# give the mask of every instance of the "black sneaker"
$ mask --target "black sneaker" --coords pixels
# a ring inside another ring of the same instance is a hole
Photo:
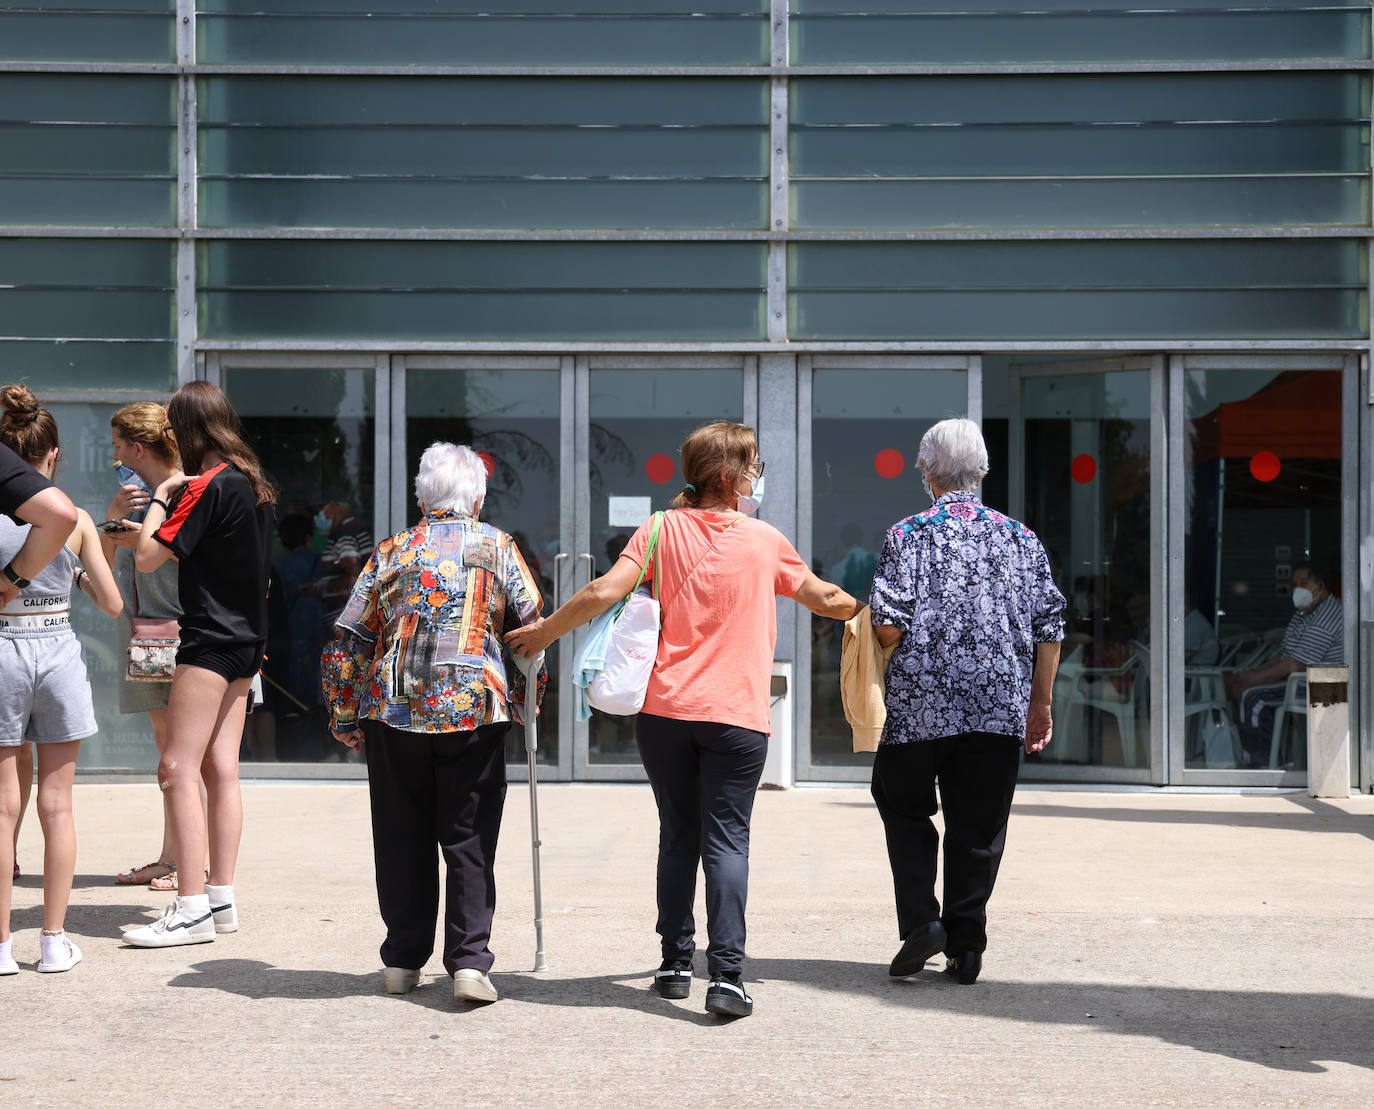
[[[663,999],[680,1000],[688,998],[692,979],[692,965],[689,960],[680,959],[676,960],[665,960],[660,968],[654,974],[653,990]]]
[[[739,974],[723,975],[719,974],[713,976],[707,991],[705,1002],[706,1011],[720,1015],[738,1018],[751,1015],[753,1006],[752,998],[745,991]]]

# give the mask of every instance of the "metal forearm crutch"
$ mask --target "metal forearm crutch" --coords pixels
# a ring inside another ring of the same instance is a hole
[[[512,655],[516,663],[525,675],[526,683],[525,710],[525,741],[528,763],[534,900],[534,922],[536,938],[535,972],[548,969],[543,940],[542,889],[540,857],[540,841],[537,795],[537,769],[536,762],[538,738],[537,712],[538,706],[538,674],[546,656],[542,651],[531,660]]]

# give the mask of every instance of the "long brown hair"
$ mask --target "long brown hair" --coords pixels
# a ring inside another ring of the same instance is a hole
[[[111,426],[121,439],[130,444],[141,444],[167,464],[175,466],[177,461],[177,447],[170,428],[167,410],[163,405],[150,401],[139,401],[125,406],[116,411],[110,421]]]
[[[671,502],[674,507],[696,507],[704,503],[726,498],[744,472],[758,455],[755,429],[743,424],[721,421],[702,426],[691,433],[680,447],[681,468],[688,485]]]
[[[181,386],[172,396],[167,407],[168,420],[186,472],[191,474],[200,473],[205,455],[212,452],[224,460],[233,463],[248,479],[254,490],[259,505],[276,502],[276,491],[264,472],[255,453],[242,437],[239,420],[230,402],[220,388],[207,381],[191,381]]]
[[[0,440],[31,465],[38,466],[54,448],[60,449],[57,425],[51,413],[40,405],[32,391],[25,384],[12,384],[0,389]]]

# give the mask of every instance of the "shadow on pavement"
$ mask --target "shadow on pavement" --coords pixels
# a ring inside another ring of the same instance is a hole
[[[1105,807],[1091,808],[1036,803],[1016,804],[1012,813],[1013,824],[1018,817],[1076,818],[1124,822],[1258,828],[1287,831],[1358,834],[1374,840],[1374,816],[1361,813],[1350,813],[1334,805],[1309,797],[1282,796],[1280,799],[1295,807],[1291,812],[1203,811],[1184,809],[1134,809]]]
[[[121,938],[126,925],[146,924],[153,918],[148,915],[163,908],[165,902],[156,904],[110,904],[88,905],[72,903],[68,906],[64,922],[65,929],[76,937]],[[11,910],[11,930],[41,929],[43,925],[43,908],[40,904]]]
[[[1374,1008],[1366,997],[1329,993],[1295,993],[1070,982],[1000,983],[991,968],[974,987],[960,986],[929,963],[925,972],[907,979],[891,980],[880,965],[836,960],[753,959],[747,965],[751,989],[760,1005],[769,1006],[768,984],[786,982],[812,990],[868,996],[877,1005],[914,1009],[937,1019],[942,1014],[981,1016],[1025,1025],[1068,1026],[1150,1038],[1283,1071],[1321,1073],[1329,1061],[1374,1070]],[[705,988],[704,963],[699,955],[691,1000],[677,1003],[662,1000],[648,990],[651,970],[582,978],[551,978],[525,972],[496,973],[495,980],[503,1000],[575,1008],[623,1008],[690,1023],[709,1025],[726,1023],[700,1008]],[[363,974],[279,968],[255,960],[227,959],[203,962],[169,982],[174,987],[224,990],[242,997],[323,1000],[382,994],[377,972]],[[418,989],[394,999],[445,1012],[479,1008],[454,1005],[446,975],[428,976]]]
[[[114,880],[114,876],[110,874],[75,874],[73,880],[73,890],[98,889],[108,888],[143,891],[157,897],[171,896],[171,892],[149,891],[146,885],[119,885]],[[20,878],[14,881],[15,888],[38,890],[42,888],[43,878],[40,866],[36,862],[32,869],[26,868]]]

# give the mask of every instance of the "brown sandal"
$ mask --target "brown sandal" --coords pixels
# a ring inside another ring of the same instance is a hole
[[[179,889],[177,872],[174,868],[169,874],[152,880],[149,884],[150,889],[166,892],[177,892]],[[205,875],[208,882],[209,871],[207,867]]]
[[[166,861],[158,860],[117,875],[114,880],[115,884],[125,886],[147,885],[175,872],[175,863]],[[154,871],[159,871],[159,873],[149,873]]]

